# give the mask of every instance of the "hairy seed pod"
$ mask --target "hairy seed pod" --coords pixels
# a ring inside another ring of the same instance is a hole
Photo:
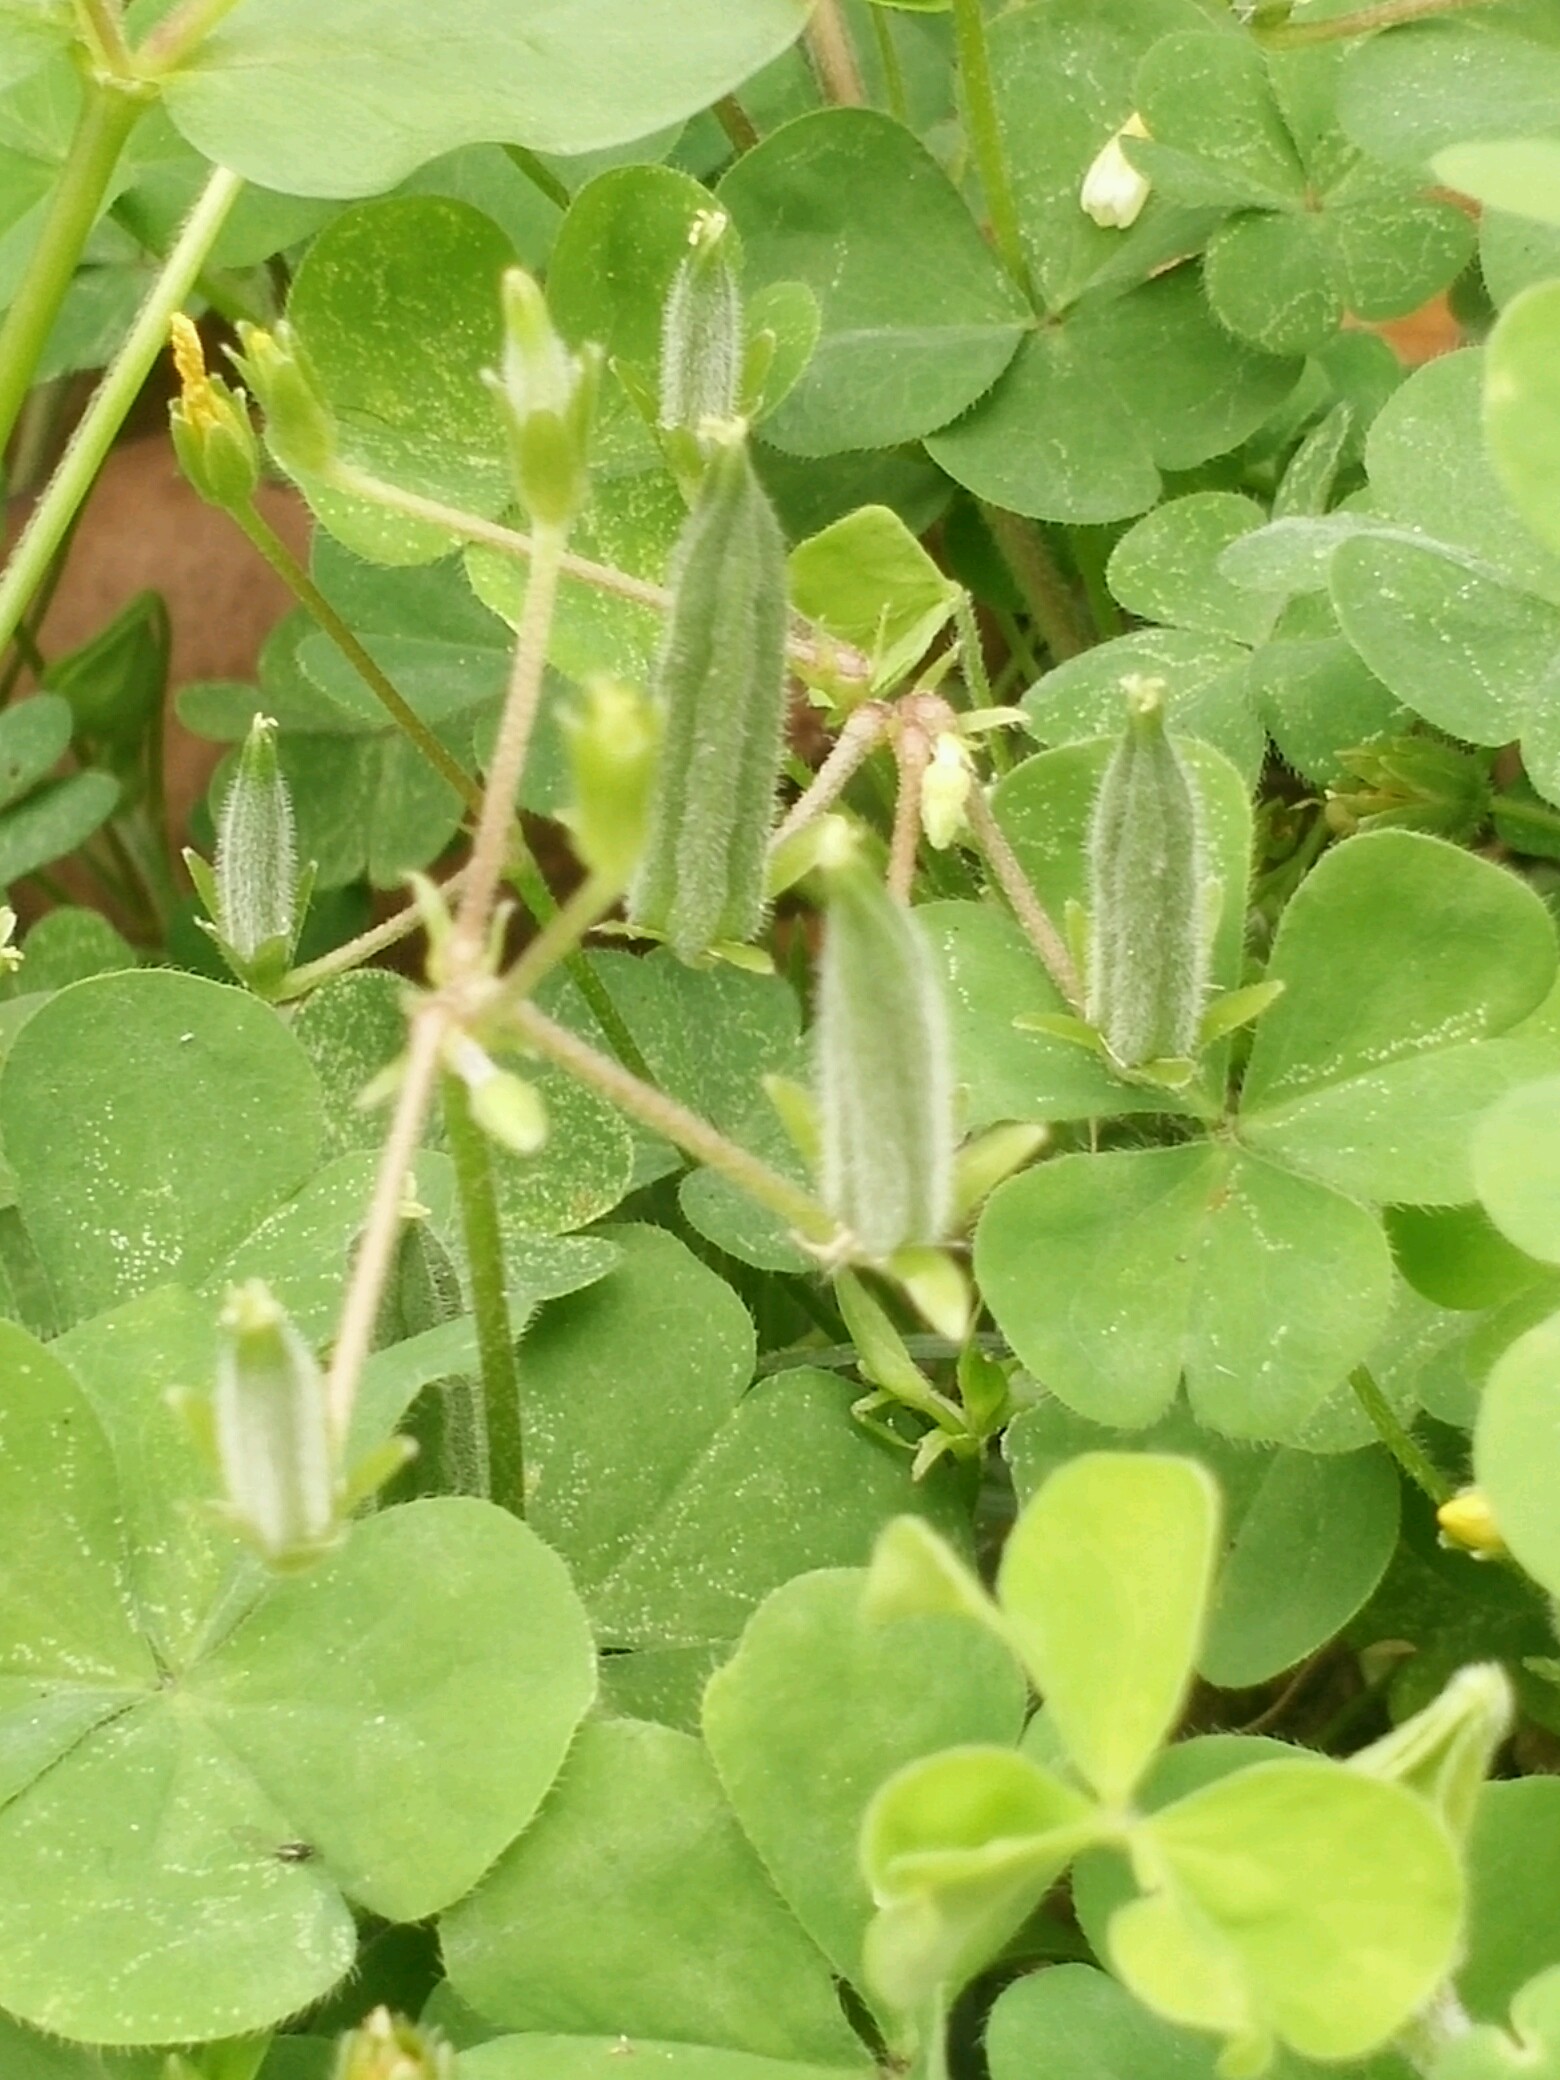
[[[858,861],[827,870],[828,912],[819,978],[815,1039],[822,1150],[822,1195],[828,1208],[873,1259],[885,1259],[906,1246],[935,1244],[942,1238],[951,1210],[955,1131],[951,1055],[946,1008],[918,920]]]
[[[290,791],[278,763],[275,721],[256,714],[218,818],[215,877],[219,913],[215,921],[224,941],[241,963],[252,963],[262,951],[280,941],[284,966],[295,936],[299,882]]]
[[[338,1529],[337,1470],[322,1377],[311,1352],[265,1284],[255,1279],[231,1290],[221,1316],[217,1382],[212,1412],[215,1443],[225,1502],[234,1523],[271,1564],[282,1569],[308,1561],[333,1541]]]
[[[649,837],[631,896],[631,921],[665,934],[680,958],[695,960],[718,941],[750,939],[762,923],[765,901],[765,867],[782,748],[787,614],[785,547],[778,521],[753,470],[743,435],[731,432],[716,448],[678,547],[673,572],[673,600],[657,665],[656,691],[664,716],[664,734],[651,808]]]
[[[664,310],[660,375],[659,424],[697,436],[707,421],[727,421],[738,412],[744,353],[744,315],[733,258],[730,219],[719,208],[699,212],[689,233],[689,250],[676,271]]]
[[[1087,1015],[1117,1062],[1130,1069],[1158,1060],[1187,1058],[1194,1054],[1207,985],[1209,960],[1201,809],[1193,778],[1164,728],[1161,681],[1133,678],[1127,682],[1129,720],[1105,770],[1097,796],[1089,842],[1090,938]]]

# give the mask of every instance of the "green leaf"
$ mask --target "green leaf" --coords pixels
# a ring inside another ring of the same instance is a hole
[[[387,1918],[418,1920],[462,1894],[535,1809],[592,1694],[592,1659],[583,1615],[559,1563],[517,1520],[487,1505],[448,1499],[384,1512],[356,1528],[344,1549],[306,1576],[266,1581],[247,1560],[233,1576],[231,1541],[207,1528],[193,1534],[218,1561],[206,1578],[171,1572],[179,1486],[191,1492],[189,1448],[159,1494],[140,1455],[150,1433],[167,1453],[174,1419],[162,1407],[167,1373],[146,1362],[155,1346],[114,1333],[73,1347],[109,1389],[109,1428],[61,1362],[6,1324],[0,1327],[0,1386],[11,1449],[0,1472],[12,1556],[0,1616],[11,1674],[0,1685],[0,1754],[6,1758],[0,1837],[12,1883],[0,1905],[5,1934],[0,2000],[38,2027],[96,2042],[130,2044],[233,2035],[265,2026],[321,1995],[351,1963],[356,1941],[344,1894]],[[450,1595],[468,1608],[456,1642],[447,1623]],[[172,1326],[163,1303],[141,1325],[162,1335]],[[276,1853],[293,1839],[311,1845],[306,1861]],[[475,1747],[466,1730],[474,1718],[491,1730]]]
[[[587,17],[560,19],[536,0],[471,0],[455,33],[428,42],[426,16],[407,0],[355,0],[325,17],[301,0],[258,0],[221,24],[163,88],[170,114],[198,151],[263,185],[294,193],[349,196],[381,192],[439,152],[495,138],[554,153],[582,153],[620,144],[693,114],[786,50],[806,19],[796,0],[757,0],[737,13],[713,0],[596,0]]]
[[[1106,1430],[1049,1401],[1020,1414],[1006,1432],[1004,1447],[1021,1500],[1033,1494],[1052,1470],[1080,1453],[1095,1450],[1173,1452],[1200,1460],[1216,1476],[1224,1501],[1224,1537],[1207,1632],[1197,1663],[1200,1675],[1220,1688],[1249,1689],[1293,1666],[1340,1631],[1372,1594],[1392,1557],[1399,1529],[1399,1483],[1390,1460],[1380,1448],[1327,1456],[1286,1448],[1255,1450],[1200,1427],[1180,1408],[1142,1433]]]
[[[1029,314],[981,237],[959,193],[928,152],[900,125],[874,111],[823,110],[784,126],[738,160],[718,192],[743,235],[749,280],[755,287],[786,278],[803,281],[819,300],[822,333],[808,369],[765,427],[765,438],[789,453],[813,456],[896,445],[943,426],[987,390],[1012,357]],[[862,207],[862,197],[893,194],[893,210]]]
[[[586,1726],[542,1815],[472,1895],[444,1917],[440,1936],[451,1985],[490,2022],[509,2029],[656,2038],[860,2069],[862,2055],[836,2000],[827,1962],[783,1906],[730,1809],[704,1748],[688,1735],[643,1722],[620,1720]]]
[[[996,1592],[1012,1633],[1073,1766],[1109,1807],[1126,1804],[1154,1753],[1174,1728],[1202,1641],[1217,1543],[1220,1509],[1217,1485],[1194,1461],[1160,1456],[1094,1452],[1072,1460],[1053,1473],[1021,1513],[1003,1554]]]
[[[1551,132],[1560,86],[1560,40],[1551,10],[1540,0],[1520,0],[1518,5],[1500,7],[1493,15],[1411,23],[1387,37],[1365,37],[1351,45],[1341,69],[1339,112],[1344,128],[1363,150],[1385,160],[1422,168],[1442,149],[1474,140],[1537,136]]]
[[[1553,1506],[1556,1479],[1560,1479],[1560,1444],[1556,1437],[1553,1410],[1556,1367],[1560,1360],[1560,1317],[1552,1316],[1511,1343],[1490,1372],[1479,1407],[1474,1446],[1475,1478],[1488,1499],[1503,1538],[1523,1567],[1553,1595],[1560,1594],[1560,1529]]]
[[[57,0],[6,0],[0,15],[0,85],[6,86],[25,77],[70,41],[74,26],[68,9]]]
[[[994,1193],[975,1233],[975,1274],[995,1317],[1025,1365],[1070,1407],[1096,1421],[1131,1428],[1152,1422],[1169,1408],[1182,1373],[1198,1420],[1228,1435],[1257,1439],[1290,1437],[1352,1366],[1362,1360],[1386,1320],[1391,1294],[1391,1259],[1378,1224],[1354,1202],[1287,1169],[1226,1147],[1203,1143],[1163,1149],[1059,1157],[1009,1182]]]
[[[910,1763],[885,1782],[868,1811],[862,1834],[862,1866],[880,1909],[867,1934],[866,1959],[869,1982],[889,2009],[908,2016],[949,1999],[1000,1951],[1093,1831],[1096,1821],[1088,1800],[1057,1776],[1009,1746],[967,1745]]]
[[[913,1486],[908,1451],[899,1456],[849,1419],[854,1389],[838,1378],[811,1371],[780,1373],[746,1390],[753,1367],[753,1327],[736,1295],[669,1235],[649,1228],[608,1229],[623,1261],[597,1285],[544,1309],[521,1347],[521,1390],[527,1437],[529,1520],[568,1560],[606,1648],[653,1654],[678,1649],[703,1680],[712,1650],[734,1640],[763,1596],[806,1568],[863,1565],[882,1523],[911,1509],[959,1537],[957,1486],[946,1473]]]
[[[145,971],[89,979],[57,994],[27,1023],[0,1072],[0,1122],[24,1220],[67,1318],[75,1319],[171,1279],[197,1280],[214,1268],[237,1240],[314,1172],[322,1136],[320,1095],[306,1057],[275,1012],[239,990],[167,971]]]
[[[875,660],[874,683],[888,687],[914,666],[950,618],[960,590],[940,570],[895,513],[883,506],[864,506],[798,545],[788,558],[792,605],[832,637],[860,648]]]
[[[1486,1116],[1477,1129],[1473,1152],[1474,1179],[1479,1194],[1502,1233],[1529,1255],[1551,1263],[1560,1261],[1560,1181],[1555,1168],[1560,1124],[1555,1112],[1560,1100],[1560,1079],[1552,1078],[1509,1092]]]
[[[384,1140],[383,1118],[357,1103],[368,1085],[407,1044],[403,981],[387,970],[366,968],[335,978],[310,994],[298,1008],[290,1028],[312,1064],[322,1094],[325,1138],[322,1154],[331,1159],[349,1153],[378,1151]]]
[[[1037,737],[1055,745],[1117,732],[1123,711],[1123,679],[1132,673],[1163,680],[1166,711],[1179,735],[1200,740],[1224,755],[1242,778],[1255,785],[1266,750],[1265,735],[1251,695],[1251,654],[1246,645],[1227,636],[1184,629],[1146,627],[1093,646],[1046,673],[1023,697]],[[1149,527],[1158,517],[1157,511],[1138,524]]]
[[[873,1905],[857,1859],[857,1836],[869,1799],[886,1777],[916,1758],[967,1743],[1016,1742],[1024,1716],[1025,1690],[1011,1657],[995,1639],[960,1619],[918,1617],[882,1624],[863,1612],[863,1575],[841,1571],[807,1574],[773,1593],[749,1622],[734,1656],[712,1679],[704,1695],[703,1733],[731,1805],[785,1900],[843,1978],[860,1983],[864,1935]]]
[[[45,782],[0,815],[0,886],[5,886],[76,850],[108,819],[119,799],[119,784],[107,773],[88,771]]]
[[[1213,2049],[1207,2041],[1175,2029],[1142,2006],[1105,1973],[1083,1964],[1061,1964],[1023,1978],[1000,1995],[986,2025],[985,2048],[992,2080],[1028,2080],[1041,2069],[1053,2080],[1214,2080]]]
[[[1546,1776],[1490,1783],[1481,1790],[1468,1843],[1469,1951],[1458,1977],[1458,1988],[1471,2013],[1484,2021],[1502,2020],[1514,1996],[1530,1977],[1560,1961],[1560,1784]]]
[[[0,2018],[0,2054],[9,2080],[163,2080],[164,2058],[162,2052],[117,2052],[61,2042],[27,2030],[4,2018]]]
[[[1034,517],[1077,525],[1134,517],[1158,501],[1164,470],[1187,470],[1241,443],[1293,387],[1297,363],[1247,349],[1219,325],[1209,310],[1195,266],[1166,271],[1123,296],[1085,299],[1060,319],[1030,334],[988,397],[926,443],[933,459],[977,497]]]
[[[1548,1066],[1545,1044],[1525,1041],[1491,1042],[1540,1004],[1555,980],[1554,931],[1541,903],[1517,877],[1435,839],[1399,830],[1358,835],[1323,858],[1285,911],[1267,973],[1287,988],[1257,1028],[1243,1090],[1240,1134],[1247,1145],[1342,1190],[1380,1201],[1458,1204],[1473,1196],[1470,1144],[1474,1119],[1496,1098]]]
[[[68,702],[53,693],[43,693],[15,704],[0,715],[0,809],[6,809],[23,797],[47,775],[68,748],[72,733],[72,713]]]
[[[499,361],[503,335],[497,281],[515,256],[507,238],[489,218],[462,202],[421,196],[381,200],[344,213],[315,238],[294,279],[287,309],[336,421],[347,460],[408,490],[493,518],[514,495],[497,414],[481,375]],[[331,491],[311,495],[322,522],[359,554],[383,563],[425,562],[453,546],[443,532]]]
[[[1137,1996],[1168,2019],[1221,2030],[1252,2049],[1277,2037],[1308,2058],[1355,2058],[1386,2043],[1438,1986],[1456,1955],[1462,1910],[1461,1872],[1447,1833],[1421,1800],[1407,1792],[1318,1758],[1258,1764],[1195,1792],[1141,1823],[1141,1854],[1160,1860],[1165,1889],[1119,1910],[1109,1926],[1111,1960]]]
[[[1560,141],[1547,137],[1515,137],[1502,141],[1487,141],[1448,146],[1436,154],[1432,163],[1438,180],[1492,208],[1560,226]]]
[[[1517,2074],[1532,2076],[1532,2080],[1554,2080],[1560,2073],[1560,1969],[1553,1969],[1521,1988],[1513,1998],[1509,2030],[1477,2028],[1446,2045],[1434,2067],[1436,2080],[1509,2080]]]
[[[1254,41],[1200,30],[1166,37],[1155,44],[1139,68],[1136,83],[1138,106],[1155,149],[1144,151],[1142,165],[1173,196],[1182,161],[1192,161],[1191,200],[1207,200],[1212,192],[1210,176],[1218,175],[1224,201],[1249,207],[1282,208],[1304,205],[1307,171],[1275,97],[1262,51]]]
[[[1560,364],[1560,282],[1528,288],[1503,311],[1489,342],[1485,422],[1490,449],[1503,483],[1522,517],[1547,547],[1560,554],[1560,382],[1555,371]]]
[[[1321,217],[1246,211],[1221,226],[1208,243],[1205,273],[1209,302],[1216,315],[1234,334],[1274,353],[1304,353],[1325,342],[1336,331],[1345,310],[1341,288],[1336,276],[1329,226]]]
[[[1204,492],[1170,500],[1127,530],[1111,553],[1107,573],[1111,591],[1128,612],[1140,618],[1248,645],[1259,644],[1270,630],[1274,608],[1254,591],[1234,584],[1219,569],[1219,560],[1230,544],[1264,524],[1264,510],[1251,499],[1229,492]]]

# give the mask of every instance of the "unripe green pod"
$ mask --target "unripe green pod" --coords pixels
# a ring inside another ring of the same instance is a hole
[[[264,1283],[255,1279],[231,1291],[221,1317],[217,1381],[212,1412],[215,1447],[227,1511],[234,1524],[275,1568],[306,1564],[334,1541],[339,1532],[338,1473],[322,1376],[308,1348]]]
[[[282,968],[290,957],[297,921],[299,882],[291,797],[277,758],[277,723],[256,714],[218,819],[215,869],[217,907],[216,924],[221,937],[241,968],[254,963],[264,952],[279,947]]]
[[[512,268],[503,279],[505,346],[501,372],[487,378],[507,428],[517,489],[534,523],[565,528],[582,508],[589,494],[588,451],[602,357],[594,346],[573,354],[557,332],[539,285],[521,268]]]
[[[732,432],[715,449],[678,547],[673,570],[673,598],[656,670],[656,692],[666,720],[646,847],[630,900],[631,921],[665,934],[680,958],[695,960],[717,942],[749,940],[762,923],[766,896],[766,853],[773,821],[785,716],[787,608],[785,545],[775,514],[752,468],[744,437]]]
[[[689,232],[689,251],[677,268],[664,310],[660,372],[659,424],[697,437],[707,421],[728,422],[739,410],[744,358],[744,314],[733,257],[730,220],[722,210],[701,210]]]
[[[917,919],[857,860],[827,869],[828,913],[819,976],[815,1041],[822,1152],[821,1192],[826,1205],[872,1259],[883,1260],[905,1247],[940,1242],[951,1215],[955,1124],[950,1040],[945,1002]]]
[[[576,853],[587,869],[621,887],[630,879],[644,849],[661,731],[661,713],[640,688],[615,679],[596,679],[585,687],[578,705],[560,716],[572,781],[572,801],[563,818],[572,834]]]
[[[1127,682],[1129,710],[1126,729],[1107,765],[1097,796],[1089,842],[1090,934],[1087,1015],[1116,1061],[1125,1068],[1194,1056],[1207,987],[1209,959],[1205,861],[1200,803],[1192,776],[1164,728],[1161,681],[1135,678]]]

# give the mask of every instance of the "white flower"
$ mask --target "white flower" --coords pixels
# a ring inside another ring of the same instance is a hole
[[[1130,163],[1120,143],[1123,137],[1145,138],[1149,134],[1141,116],[1134,112],[1098,154],[1085,175],[1080,192],[1080,207],[1101,227],[1127,229],[1137,220],[1150,193],[1150,182]]]
[[[0,904],[0,976],[13,972],[20,966],[24,957],[21,949],[11,943],[17,920],[14,912],[8,905]]]

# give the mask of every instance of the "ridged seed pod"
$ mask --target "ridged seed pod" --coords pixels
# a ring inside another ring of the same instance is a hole
[[[1087,1015],[1117,1062],[1130,1069],[1158,1060],[1190,1058],[1195,1051],[1209,975],[1201,808],[1192,776],[1164,728],[1161,681],[1135,678],[1127,683],[1129,720],[1102,777],[1089,840],[1090,938]]]
[[[909,1246],[940,1242],[951,1212],[955,1129],[951,1054],[946,1007],[918,921],[859,861],[827,870],[828,911],[819,978],[815,1040],[822,1151],[822,1194],[827,1208],[876,1260]]]
[[[219,932],[240,963],[252,963],[265,950],[280,942],[284,967],[296,933],[299,879],[291,798],[277,755],[277,723],[257,714],[241,753],[218,819],[215,867]]]
[[[665,934],[680,958],[693,961],[718,941],[743,941],[755,935],[764,915],[766,852],[773,820],[785,712],[787,607],[785,547],[778,521],[751,465],[744,436],[733,432],[716,447],[679,544],[672,577],[673,598],[656,672],[656,691],[664,716],[664,733],[651,807],[649,838],[631,894],[631,921]]]

